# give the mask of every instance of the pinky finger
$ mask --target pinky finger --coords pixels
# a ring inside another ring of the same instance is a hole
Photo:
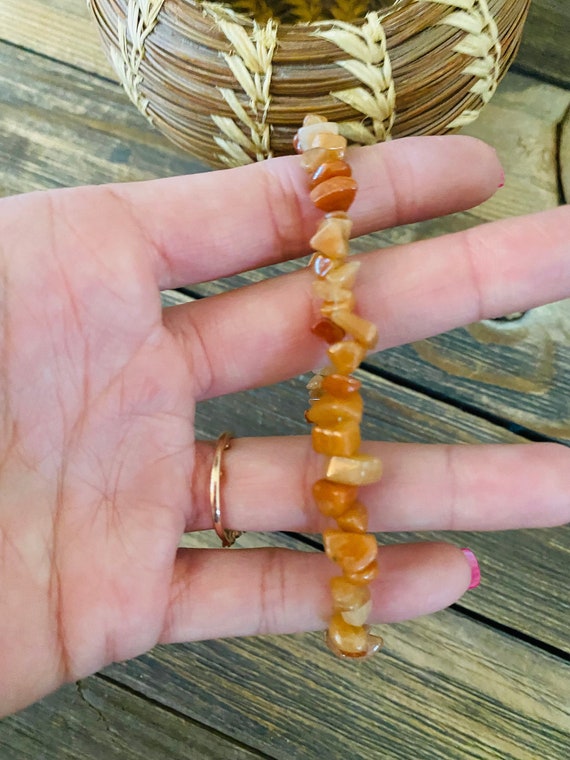
[[[266,634],[285,634],[326,628],[331,612],[329,580],[339,572],[324,554],[272,548],[238,550],[180,549],[177,557],[165,625],[159,643],[168,643],[226,637]],[[472,583],[471,563],[460,549],[444,543],[424,543],[382,547],[378,555],[379,577],[371,586],[373,606],[370,623],[391,623],[432,613],[449,606],[462,596]]]

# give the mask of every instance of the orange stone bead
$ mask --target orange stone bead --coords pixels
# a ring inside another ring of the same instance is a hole
[[[323,426],[332,425],[343,420],[352,420],[358,424],[362,421],[363,407],[363,401],[361,395],[356,393],[344,398],[340,398],[324,392],[319,400],[312,405],[311,409],[307,411],[306,416],[307,421]],[[323,390],[324,378],[319,389]]]
[[[339,128],[336,122],[320,121],[302,126],[297,132],[296,137],[301,150],[305,152],[315,148],[331,148],[336,149],[346,147],[346,141],[339,136]]]
[[[360,571],[352,572],[347,572],[346,575],[347,579],[358,585],[366,585],[378,577],[379,569],[377,562],[375,560],[366,567]]]
[[[366,348],[359,343],[353,340],[345,340],[332,345],[328,350],[328,355],[339,374],[348,375],[358,368],[366,354]]]
[[[358,261],[350,261],[329,270],[326,275],[327,282],[348,289],[352,288],[355,283],[358,271],[362,263]]]
[[[347,218],[336,216],[327,216],[321,222],[316,232],[310,240],[310,244],[313,249],[320,252],[329,258],[334,259],[343,259],[349,254],[349,240],[352,227],[352,222]]]
[[[353,299],[354,296],[351,290],[344,288],[340,285],[329,281],[328,278],[318,278],[312,282],[312,288],[315,295],[327,302],[339,304],[345,303]],[[337,309],[341,309],[340,305]]]
[[[311,328],[312,333],[326,342],[330,344],[333,344],[343,338],[345,334],[343,329],[327,318],[323,318],[313,325]]]
[[[353,610],[346,611],[342,611],[341,614],[344,620],[351,625],[356,626],[363,626],[367,621],[372,609],[372,601],[370,600],[363,605]]]
[[[363,626],[352,626],[344,620],[341,613],[337,613],[332,616],[329,626],[327,637],[327,642],[332,650],[347,657],[365,657],[368,653],[368,629]]]
[[[372,349],[376,344],[378,340],[378,331],[375,324],[345,309],[340,309],[332,313],[331,317],[333,322],[338,325],[347,333],[351,334],[353,338],[368,349]]]
[[[351,420],[344,420],[333,425],[325,427],[314,425],[312,429],[312,444],[315,451],[330,457],[335,456],[351,456],[357,452],[361,443],[360,428],[358,423]]]
[[[348,290],[344,290],[336,294],[336,300],[326,300],[321,303],[320,308],[321,313],[324,317],[331,318],[334,313],[342,309],[349,311],[355,307],[355,297],[353,292]]]
[[[330,529],[323,532],[323,539],[325,551],[328,557],[339,565],[347,577],[361,572],[375,560],[378,551],[378,547],[375,537],[369,534],[349,533],[339,530]]]
[[[345,161],[339,160],[326,162],[320,165],[311,178],[309,186],[311,190],[319,183],[336,176],[352,176],[352,171],[350,166]]]
[[[347,146],[347,142],[346,138],[338,134],[338,124],[328,122],[326,131],[323,126],[321,131],[312,139],[310,147],[313,148],[325,148],[331,150],[343,151],[343,157]],[[328,126],[331,125],[332,129]]]
[[[346,398],[355,394],[361,387],[361,382],[353,377],[336,374],[332,374],[322,379],[321,386],[324,391],[335,397],[342,398]]]
[[[332,482],[325,479],[319,479],[313,486],[313,496],[320,512],[326,516],[335,517],[347,510],[354,502],[357,496],[358,488],[354,486],[349,486]]]
[[[328,212],[338,210],[347,211],[356,197],[357,185],[356,181],[351,177],[336,176],[319,184],[310,191],[310,198],[316,207],[323,211]]]
[[[370,601],[371,596],[370,591],[366,586],[354,584],[343,576],[338,576],[331,579],[330,583],[334,609],[341,611],[355,610]]]
[[[323,380],[324,380],[324,376],[320,372],[316,372],[311,378],[306,385],[307,390],[321,389]]]
[[[366,533],[368,528],[368,513],[366,507],[357,500],[347,511],[338,516],[337,521],[338,527],[344,531],[351,533]]]
[[[351,457],[332,457],[328,463],[326,476],[329,480],[350,485],[362,486],[374,483],[381,479],[383,469],[381,460],[379,458],[365,454],[359,454]]]
[[[332,259],[322,254],[317,252],[312,257],[309,264],[316,276],[320,278],[324,278],[336,267],[336,262]]]
[[[345,150],[340,149],[312,148],[302,153],[300,157],[300,161],[301,165],[306,171],[312,175],[322,163],[340,159],[344,157]]]

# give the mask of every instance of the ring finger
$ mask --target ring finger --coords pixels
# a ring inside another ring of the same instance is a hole
[[[361,499],[369,510],[369,531],[494,530],[553,526],[570,520],[570,449],[558,444],[540,444],[462,446],[382,443],[368,443],[365,449],[383,459],[385,475],[380,482],[361,490]],[[319,532],[331,522],[318,513],[311,494],[312,484],[324,474],[324,458],[313,453],[309,437],[236,439],[224,454],[222,491],[224,528],[237,530]],[[212,444],[198,442],[193,482],[192,504],[186,519],[187,531],[211,529],[212,521],[208,487],[213,451]]]

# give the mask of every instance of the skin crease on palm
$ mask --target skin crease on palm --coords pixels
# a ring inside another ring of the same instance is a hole
[[[159,290],[203,281],[306,254],[319,216],[308,200],[305,176],[295,156],[240,169],[136,184],[60,190],[8,198],[0,202],[1,309],[0,586],[0,714],[16,711],[68,681],[86,676],[113,661],[138,656],[156,644],[227,636],[320,629],[331,612],[327,583],[335,569],[322,554],[276,550],[178,550],[182,533],[211,528],[207,487],[213,447],[193,440],[195,401],[296,376],[323,361],[321,344],[309,331],[312,302],[309,273],[303,271],[162,312]],[[565,207],[525,218],[507,220],[445,237],[366,254],[356,294],[360,312],[379,325],[382,348],[416,340],[468,323],[570,296],[570,215]],[[489,530],[563,524],[570,516],[570,451],[554,444],[465,447],[370,443],[366,447],[384,458],[384,481],[365,490],[372,530]],[[502,179],[495,151],[470,137],[410,138],[349,152],[360,190],[352,210],[355,235],[473,207],[495,193]],[[321,530],[323,526],[306,487],[322,473],[322,463],[311,451],[308,437],[236,440],[225,460],[224,512],[226,527],[247,530]],[[459,548],[443,543],[387,547],[379,553],[380,577],[373,585],[373,622],[391,622],[434,612],[456,601],[469,588],[470,568]]]

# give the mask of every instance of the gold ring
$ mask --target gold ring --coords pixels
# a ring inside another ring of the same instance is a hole
[[[224,548],[231,547],[239,536],[242,535],[242,531],[224,529],[222,522],[221,511],[221,479],[223,475],[222,464],[222,458],[223,452],[230,448],[231,442],[233,435],[229,432],[224,432],[218,438],[216,444],[210,477],[210,499],[212,514],[213,527],[221,541]]]

